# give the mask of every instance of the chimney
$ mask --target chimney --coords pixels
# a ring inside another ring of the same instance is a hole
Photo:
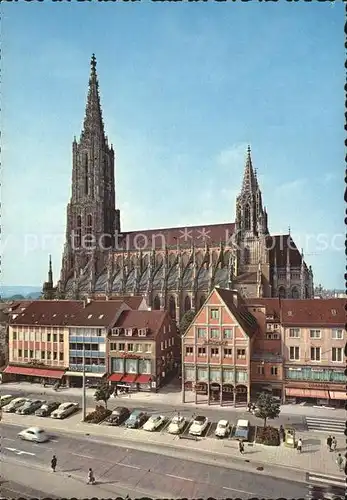
[[[150,307],[148,307],[147,310],[150,311],[153,309]]]
[[[89,298],[87,298],[87,304],[90,304],[91,303],[91,299]]]

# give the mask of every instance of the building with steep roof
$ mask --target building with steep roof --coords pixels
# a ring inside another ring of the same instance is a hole
[[[116,208],[114,167],[115,153],[105,134],[101,108],[95,55],[92,59],[86,110],[82,131],[79,140],[74,139],[72,147],[72,193],[67,208],[66,240],[58,286],[54,289],[50,263],[48,280],[44,286],[44,297],[75,298],[91,297],[98,298],[129,294],[139,294],[145,297],[148,305],[154,309],[167,309],[173,318],[179,320],[186,311],[199,309],[214,286],[237,289],[245,297],[284,297],[303,298],[313,296],[313,270],[307,267],[304,258],[289,235],[270,236],[268,225],[268,217],[252,160],[250,147],[248,148],[241,191],[236,204],[236,221],[227,223],[129,232],[122,230],[120,222],[120,211]]]

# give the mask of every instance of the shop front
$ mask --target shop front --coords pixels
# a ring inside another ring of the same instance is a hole
[[[152,375],[145,374],[139,375],[135,374],[113,373],[108,378],[108,380],[116,392],[135,392],[142,391],[146,392],[156,389],[156,384],[152,379]]]
[[[119,357],[112,357],[110,360],[110,368],[111,374],[108,379],[112,386],[118,391],[132,392],[143,391],[156,391],[157,385],[155,376],[151,374],[152,363],[150,359],[139,358],[138,356],[128,354],[126,358],[125,356]]]
[[[66,382],[68,387],[82,388],[83,384],[83,370],[79,371],[67,371],[65,375],[66,375]],[[105,378],[106,374],[105,372],[101,373],[94,373],[86,371],[85,374],[85,380],[86,388],[97,388],[100,384]]]
[[[296,403],[294,404],[305,403],[320,406],[330,406],[338,408],[343,407],[347,399],[345,385],[324,383],[313,383],[295,384],[292,383],[285,386],[285,399],[287,403]]]
[[[18,382],[23,381],[31,383],[39,383],[47,385],[53,385],[57,383],[63,384],[65,380],[65,368],[57,369],[59,368],[48,367],[47,365],[31,363],[30,365],[8,365],[2,373],[3,382],[18,381]]]

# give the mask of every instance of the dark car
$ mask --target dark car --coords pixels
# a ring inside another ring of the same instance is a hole
[[[143,412],[139,410],[135,410],[131,413],[130,417],[126,420],[125,425],[128,428],[132,428],[132,429],[141,427],[145,422],[148,418],[148,416]]]
[[[38,408],[42,406],[42,404],[46,402],[42,400],[29,400],[15,412],[18,414],[23,415],[27,415],[35,412]]]
[[[58,408],[60,404],[59,402],[47,402],[49,403],[44,403],[39,409],[35,411],[35,415],[41,417],[45,417],[49,416],[52,412]]]
[[[130,411],[127,408],[123,407],[116,407],[112,412],[110,416],[106,419],[106,423],[109,425],[116,426],[120,425],[128,419],[130,415]]]

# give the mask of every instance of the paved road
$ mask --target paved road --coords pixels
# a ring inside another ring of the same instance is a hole
[[[194,413],[203,415],[209,418],[210,421],[217,422],[221,419],[227,418],[235,424],[238,419],[247,418],[254,425],[260,425],[261,421],[245,410],[241,412],[233,409],[205,408],[183,405],[162,404],[162,403],[154,401],[137,401],[125,396],[121,396],[116,398],[111,398],[108,403],[108,406],[111,410],[117,406],[124,406],[130,409],[136,408],[149,413],[160,413],[166,415],[171,415],[178,411],[184,416],[190,419]],[[17,397],[26,397],[36,399],[44,399],[50,401],[68,401],[81,403],[81,397],[70,393],[66,390],[59,391],[52,393],[50,388],[46,392],[44,387],[40,392],[35,391],[31,392],[23,390],[16,390],[7,385],[3,393],[11,394]],[[281,415],[275,422],[275,426],[290,424],[299,432],[307,430],[305,417],[301,415]],[[88,407],[91,408],[95,406],[95,400],[91,397],[87,398]]]
[[[97,481],[101,486],[108,485],[109,490],[127,487],[138,495],[142,493],[150,496],[199,498],[204,497],[224,498],[229,497],[240,497],[245,498],[258,497],[279,498],[277,497],[297,498],[304,497],[308,491],[306,485],[252,473],[185,460],[178,460],[172,456],[167,456],[109,445],[96,443],[92,439],[66,436],[56,433],[50,442],[43,444],[34,444],[17,439],[18,428],[10,425],[2,425],[3,438],[0,457],[4,461],[19,460],[26,463],[31,467],[44,467],[49,469],[52,455],[56,454],[58,461],[58,471],[76,478],[83,480],[89,467],[94,469]]]
[[[1,498],[9,499],[12,498],[21,498],[21,499],[25,498],[29,499],[36,498],[47,498],[47,494],[49,493],[41,490],[36,490],[22,484],[12,481],[7,481],[6,479],[2,479],[0,483],[0,492]],[[48,498],[50,498],[55,500],[61,497],[55,496],[50,493]]]

